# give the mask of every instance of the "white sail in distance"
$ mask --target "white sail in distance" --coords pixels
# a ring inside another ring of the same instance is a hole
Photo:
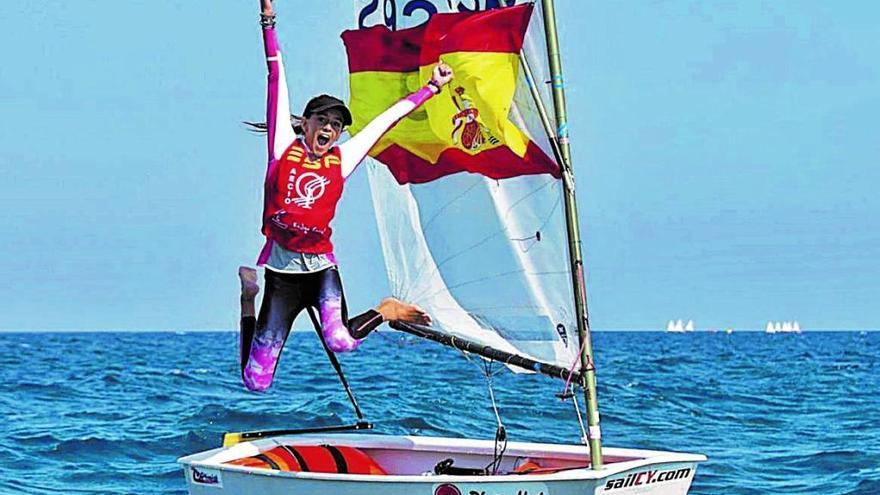
[[[562,200],[562,181],[546,174],[496,180],[477,174],[461,172],[420,184],[399,185],[385,165],[371,159],[368,168],[371,191],[389,282],[395,297],[423,306],[433,317],[435,330],[551,365],[580,368],[577,358],[579,348]],[[443,0],[420,2],[386,0],[384,9],[368,0],[355,0],[356,28],[383,24],[392,29],[403,29],[424,23],[431,13],[456,12],[470,6]],[[521,69],[509,119],[549,156],[554,156]],[[550,108],[549,88],[539,82],[549,81],[541,9],[535,7],[523,47],[546,106]],[[436,97],[450,97],[442,93]]]
[[[682,320],[670,320],[667,325],[667,332],[677,333],[681,333],[685,332],[685,328],[683,324]]]

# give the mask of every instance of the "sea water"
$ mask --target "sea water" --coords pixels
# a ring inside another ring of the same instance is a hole
[[[184,476],[177,457],[219,446],[223,432],[332,425],[353,422],[353,412],[314,333],[293,333],[284,351],[273,388],[267,393],[250,393],[241,386],[238,368],[238,334],[230,332],[105,333],[21,333],[0,335],[0,493],[143,494],[185,494]],[[880,332],[820,332],[804,334],[596,332],[594,337],[604,444],[610,446],[668,450],[707,454],[709,461],[699,465],[692,494],[880,494]],[[340,358],[366,417],[383,433],[493,438],[496,426],[482,368],[454,350],[387,331],[370,336],[360,350]],[[534,375],[515,375],[495,367],[493,382],[501,416],[511,440],[577,443],[579,430],[571,403],[558,400],[563,382]]]

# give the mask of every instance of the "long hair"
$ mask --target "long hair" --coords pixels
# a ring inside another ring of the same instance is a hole
[[[266,122],[255,122],[243,121],[243,122],[251,132],[259,134],[266,133],[268,129],[268,126]],[[304,134],[301,124],[303,117],[294,114],[290,114],[290,119],[294,132],[298,135]]]

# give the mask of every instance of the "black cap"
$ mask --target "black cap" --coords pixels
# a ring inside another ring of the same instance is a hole
[[[346,127],[352,124],[352,117],[350,112],[342,100],[326,94],[322,94],[311,99],[307,104],[303,112],[304,117],[308,118],[313,114],[318,113],[330,109],[337,109],[341,111],[343,115],[343,122]]]

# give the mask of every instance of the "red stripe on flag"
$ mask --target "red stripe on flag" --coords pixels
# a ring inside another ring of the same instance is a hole
[[[503,146],[484,151],[474,156],[456,148],[449,148],[441,153],[437,163],[432,164],[394,143],[375,157],[387,166],[400,184],[412,183],[416,184],[428,182],[444,176],[464,171],[481,174],[493,179],[503,179],[522,175],[549,174],[558,179],[561,175],[558,165],[552,160],[533,142],[528,142],[525,157],[519,157],[507,147]]]
[[[393,31],[382,25],[364,29],[344,31],[341,36],[345,45],[348,57],[349,73],[366,71],[399,72],[411,72],[419,70],[419,58],[426,25],[397,31]]]
[[[442,54],[456,52],[476,52],[519,53],[533,8],[533,4],[523,4],[512,7],[476,12],[440,14],[433,15],[428,23],[421,52],[420,64],[424,66],[435,63]]]

